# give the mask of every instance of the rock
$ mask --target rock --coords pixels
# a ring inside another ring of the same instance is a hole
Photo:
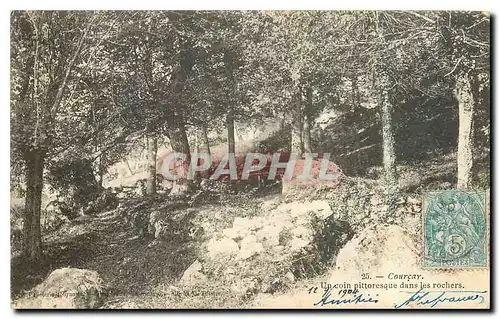
[[[373,269],[384,269],[385,273],[391,270],[405,269],[405,271],[409,271],[418,265],[418,259],[414,245],[409,235],[400,226],[392,225],[380,225],[365,231],[359,236],[348,242],[338,253],[336,264],[338,269],[344,271],[350,271],[354,269],[360,273],[369,272]]]
[[[383,204],[383,202],[382,198],[376,195],[372,196],[371,195],[370,201],[370,205],[375,207]]]
[[[268,225],[269,226],[265,226],[260,230],[256,232],[256,236],[258,241],[263,242],[268,246],[275,246],[279,245],[279,236],[284,227],[280,226]]]
[[[420,199],[409,196],[407,199],[407,202],[409,206],[410,204],[411,211],[415,213],[421,211],[421,201]]]
[[[116,300],[112,300],[106,301],[106,303],[99,309],[116,309],[120,310],[125,309],[147,309],[152,307],[150,304],[136,300],[118,300],[114,299]]]
[[[304,227],[306,226],[299,226],[292,229],[291,230],[291,234],[296,237],[301,238],[308,241],[309,243],[313,238],[313,231],[310,227],[308,228]]]
[[[234,221],[233,222],[233,226],[231,231],[227,231],[230,238],[238,240],[243,238],[251,233],[250,227],[251,223],[251,220],[247,218],[236,217]]]
[[[224,259],[228,259],[238,254],[239,252],[239,247],[237,243],[233,240],[226,237],[218,240],[216,239],[212,239],[208,242],[207,247],[208,253],[208,257],[213,260],[216,260],[220,258]]]
[[[155,230],[155,223],[161,219],[161,213],[159,210],[155,210],[151,212],[149,216],[149,226],[148,231],[150,234],[154,234]]]
[[[257,242],[257,237],[254,235],[249,235],[242,239],[242,240],[240,244],[240,247],[243,247],[251,245]]]
[[[40,284],[20,299],[15,302],[13,306],[18,309],[52,308],[69,309],[89,309],[96,308],[101,304],[105,287],[101,278],[97,272],[89,270],[73,268],[63,268],[55,270]]]
[[[263,217],[255,217],[249,220],[250,224],[247,226],[250,231],[254,232],[259,230],[262,229],[266,221]]]
[[[202,273],[203,267],[203,265],[198,261],[200,260],[196,260],[192,265],[185,270],[180,280],[181,284],[189,286],[197,284],[208,281],[208,279],[206,275]]]
[[[266,212],[270,211],[278,206],[280,198],[278,197],[276,197],[271,199],[263,201],[261,205],[261,210],[265,212]]]
[[[328,202],[323,200],[316,200],[309,202],[305,202],[304,204],[309,212],[313,212],[315,216],[322,220],[324,220],[333,214],[333,213],[330,206]]]
[[[257,242],[257,237],[254,235],[249,235],[242,240],[240,244],[241,247],[237,259],[244,260],[245,260],[265,250],[264,249],[264,248],[262,244],[263,243]]]
[[[148,244],[148,246],[146,247],[151,248],[157,246],[159,244],[159,240],[157,239],[156,239],[152,241]]]
[[[227,228],[223,229],[223,234],[227,237],[235,240],[240,239],[240,231],[239,233],[238,229],[230,228]]]
[[[373,166],[366,169],[366,174],[368,178],[374,179],[378,179],[382,175],[384,171],[383,167],[379,166]]]
[[[244,297],[252,294],[257,292],[258,288],[258,279],[256,278],[241,278],[243,279],[239,280],[231,285],[231,291],[238,297]]]
[[[275,246],[274,245],[273,250],[277,252],[283,252],[281,251],[285,250],[285,246],[279,245]]]
[[[236,217],[233,222],[233,228],[237,229],[242,228],[247,228],[249,221],[249,219],[248,218]]]
[[[295,277],[292,272],[288,271],[285,275],[286,280],[290,283],[295,283]]]
[[[273,210],[271,214],[280,214],[287,213],[291,212],[294,207],[297,206],[297,202],[291,202],[289,203],[283,203],[279,205]]]
[[[275,293],[279,288],[283,286],[283,282],[280,278],[280,277],[275,275],[270,277],[265,281],[261,283],[260,291],[264,293]]]
[[[273,212],[274,215],[281,215],[285,213],[289,213],[292,218],[297,218],[303,215],[307,215],[308,213],[312,213],[319,218],[323,220],[329,217],[333,213],[327,201],[321,200],[314,200],[312,201],[301,201],[288,203],[279,205]]]
[[[310,241],[295,237],[289,243],[291,251],[299,251],[303,248],[307,247],[310,243]]]

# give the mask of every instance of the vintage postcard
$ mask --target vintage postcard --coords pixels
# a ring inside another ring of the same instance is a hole
[[[490,100],[490,13],[475,11],[106,11],[14,11],[10,12],[11,250],[11,304],[14,309],[235,309],[491,309],[490,196],[491,109]]]

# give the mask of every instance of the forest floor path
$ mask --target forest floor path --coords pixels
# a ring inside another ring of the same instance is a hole
[[[13,297],[25,290],[29,290],[49,275],[53,270],[64,267],[70,267],[97,271],[109,287],[106,301],[108,307],[127,307],[127,304],[139,306],[139,302],[143,307],[146,295],[150,296],[152,287],[156,287],[160,284],[169,284],[178,279],[186,268],[194,261],[193,243],[185,242],[155,242],[153,246],[151,239],[139,237],[134,230],[114,211],[110,211],[91,216],[86,216],[69,224],[63,225],[60,229],[44,238],[44,261],[36,267],[37,271],[32,271],[29,266],[22,263],[19,258],[13,258],[11,268],[12,293]]]

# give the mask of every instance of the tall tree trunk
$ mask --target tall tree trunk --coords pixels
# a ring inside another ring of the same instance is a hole
[[[169,195],[172,196],[182,196],[186,194],[189,188],[189,184],[187,178],[191,158],[190,153],[189,141],[188,140],[182,115],[178,114],[175,118],[175,121],[169,121],[167,132],[173,152],[184,154],[185,156],[183,160],[179,159],[175,161],[175,172],[179,178],[173,182],[173,186]]]
[[[387,214],[391,215],[395,213],[397,202],[398,186],[398,182],[395,161],[396,163],[394,132],[392,114],[393,116],[393,106],[390,97],[391,82],[387,72],[388,65],[384,64],[383,49],[386,45],[385,36],[380,17],[381,13],[376,11],[376,28],[380,43],[380,51],[376,52],[377,63],[376,68],[376,75],[378,78],[379,104],[381,115],[383,156],[384,176],[384,180],[386,191],[386,202],[388,209]]]
[[[146,191],[147,195],[156,195],[156,183],[157,185],[156,168],[157,146],[157,138],[153,136],[147,136],[146,140],[147,144],[147,152],[148,172],[148,176],[147,180]]]
[[[471,187],[472,178],[473,156],[473,146],[474,124],[473,120],[474,106],[474,102],[473,89],[470,77],[466,74],[462,74],[457,78],[456,85],[456,97],[458,101],[459,113],[458,151],[457,156],[458,175],[457,188],[462,189],[467,189]]]
[[[173,182],[173,186],[169,194],[171,196],[183,196],[188,192],[189,188],[188,177],[190,161],[190,149],[185,127],[184,115],[180,97],[184,88],[187,79],[195,63],[194,56],[191,51],[190,44],[179,38],[180,45],[182,49],[179,55],[179,61],[178,68],[174,74],[176,78],[173,82],[172,91],[174,107],[171,116],[167,117],[167,132],[173,152],[184,154],[185,158],[176,160],[175,165],[175,170],[176,174],[179,178]]]
[[[303,125],[302,120],[303,122],[303,116],[301,108],[301,97],[300,90],[297,88],[292,100],[293,106],[293,112],[291,132],[291,153],[297,154],[297,158],[298,157],[302,156],[304,147],[303,143],[302,134]]]
[[[41,201],[43,185],[43,173],[45,158],[45,151],[39,149],[35,149],[26,154],[26,176],[27,186],[25,198],[25,207],[23,229],[23,251],[24,255],[30,262],[35,263],[40,262],[42,255],[40,222],[41,210]]]
[[[398,184],[395,161],[396,161],[395,150],[395,145],[393,123],[392,115],[393,111],[393,106],[390,100],[389,91],[390,85],[390,81],[385,71],[383,70],[379,70],[378,75],[380,78],[380,97],[379,104],[381,108],[381,117],[383,146],[383,161],[385,185],[387,193],[387,202],[389,209],[388,213],[390,214],[394,213],[396,206],[398,188]]]
[[[303,138],[304,152],[309,153],[313,152],[312,151],[311,138],[311,133],[312,111],[312,89],[313,88],[309,87],[306,89],[306,104],[304,112],[303,136]]]

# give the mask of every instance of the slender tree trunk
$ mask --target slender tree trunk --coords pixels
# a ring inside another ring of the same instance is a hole
[[[352,73],[351,78],[352,85],[351,90],[352,99],[352,103],[354,107],[359,107],[360,101],[359,97],[358,78],[356,73]]]
[[[25,207],[23,229],[23,251],[25,256],[30,262],[35,263],[40,262],[42,256],[41,239],[40,219],[41,213],[41,203],[43,184],[43,173],[45,158],[45,151],[36,149],[29,152],[26,157],[26,174],[27,186],[25,198]]]
[[[103,152],[99,155],[98,172],[98,184],[99,188],[103,188],[103,182],[104,170],[103,157],[105,156],[105,152]]]
[[[147,181],[146,190],[147,195],[156,195],[156,185],[157,183],[156,170],[157,144],[157,138],[153,136],[149,136],[146,138],[147,144],[147,151],[148,173],[148,177]]]
[[[473,156],[473,146],[474,124],[473,120],[474,106],[474,102],[473,89],[471,84],[471,80],[467,74],[464,74],[459,76],[456,83],[456,96],[458,101],[459,113],[458,151],[457,156],[458,175],[457,188],[462,189],[467,189],[471,187],[472,178]]]
[[[233,71],[234,73],[233,67],[234,57],[232,52],[226,50],[224,53],[224,64],[225,66],[226,78],[228,85],[226,100],[228,108],[226,119],[227,135],[228,150],[228,154],[235,154],[235,118],[234,109],[235,97],[234,99],[235,91],[235,81]],[[230,179],[230,184],[233,185],[235,181]]]
[[[206,154],[210,157],[211,153],[209,141],[206,127],[203,124],[199,126],[199,130],[197,133],[197,152],[200,154]],[[203,179],[208,179],[210,176],[210,170],[204,170],[199,172],[199,176]]]
[[[235,152],[235,131],[234,118],[232,110],[230,110],[228,114],[226,119],[227,131],[228,152],[230,154],[234,154]]]
[[[292,101],[293,105],[293,113],[291,133],[291,153],[297,154],[298,157],[302,156],[304,147],[303,142],[302,136],[303,120],[303,116],[301,108],[301,96],[300,91],[301,90],[297,89]]]
[[[384,70],[380,70],[378,74],[380,77],[380,98],[379,103],[381,107],[381,117],[383,146],[383,156],[384,176],[387,195],[387,202],[389,206],[389,214],[393,213],[396,207],[396,198],[398,190],[398,182],[395,163],[396,159],[395,152],[395,144],[393,124],[392,114],[393,112],[393,106],[390,100],[389,92],[390,84],[388,76]]]
[[[203,124],[201,127],[199,139],[199,152],[201,152],[206,153],[210,155],[211,153],[207,130],[205,126]]]
[[[280,117],[278,119],[278,124],[279,130],[283,130],[285,126],[285,122],[284,118]]]
[[[228,110],[226,118],[227,133],[228,147],[228,153],[235,153],[235,140],[234,117],[234,105],[233,107],[234,99],[234,93],[235,83],[233,71],[233,56],[232,52],[226,51],[224,53],[224,63],[227,83],[228,83],[227,97]]]
[[[351,75],[351,80],[352,84],[351,91],[352,104],[354,109],[360,108],[359,107],[360,101],[359,96],[358,79],[357,75],[354,71]],[[354,134],[354,149],[358,151],[361,147],[361,139],[360,135],[357,129]],[[360,173],[362,165],[361,160],[361,152],[356,152],[355,154],[357,166],[356,168],[356,172]]]
[[[308,87],[306,91],[306,106],[304,112],[303,138],[304,152],[309,153],[313,152],[312,151],[311,138],[311,124],[312,120],[311,116],[312,110],[312,91],[311,87]]]

